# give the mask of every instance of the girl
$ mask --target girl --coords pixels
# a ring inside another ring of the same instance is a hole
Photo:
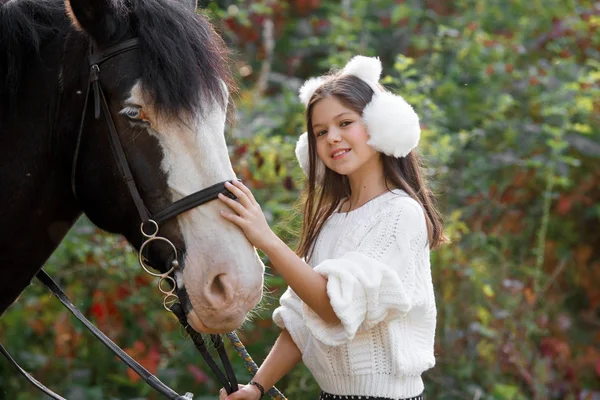
[[[322,390],[320,399],[422,399],[424,387],[421,374],[434,366],[434,341],[436,311],[428,251],[444,241],[440,218],[421,174],[418,156],[411,150],[418,144],[420,129],[417,115],[403,99],[383,90],[379,83],[381,65],[378,59],[358,56],[350,61],[343,70],[332,75],[308,80],[300,90],[300,97],[306,107],[307,132],[301,136],[295,152],[308,177],[302,236],[296,254],[271,231],[260,208],[249,189],[237,181],[227,187],[237,197],[237,202],[221,195],[220,199],[236,213],[222,212],[223,217],[240,227],[251,242],[268,256],[273,266],[289,285],[273,315],[274,322],[283,329],[270,353],[251,382],[229,397],[222,389],[220,399],[237,400],[257,400],[300,361],[304,361]]]

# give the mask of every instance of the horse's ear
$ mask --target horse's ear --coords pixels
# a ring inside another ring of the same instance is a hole
[[[77,29],[90,35],[99,45],[108,44],[120,28],[121,22],[117,16],[114,3],[110,0],[64,0],[67,13],[73,24]]]

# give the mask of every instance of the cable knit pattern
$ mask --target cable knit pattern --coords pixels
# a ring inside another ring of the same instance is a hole
[[[417,396],[423,392],[422,372],[434,366],[435,360],[433,352],[436,318],[436,310],[429,258],[429,251],[424,213],[420,205],[401,190],[395,190],[374,199],[357,209],[347,213],[335,213],[327,221],[315,245],[315,251],[309,263],[319,273],[328,279],[327,290],[333,308],[341,323],[327,324],[288,287],[272,317],[277,325],[288,330],[302,352],[304,361],[323,390],[333,394],[401,398]]]

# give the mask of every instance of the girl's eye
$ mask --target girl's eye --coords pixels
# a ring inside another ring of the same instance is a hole
[[[318,137],[323,135],[327,133],[326,132],[325,130],[321,130],[323,131],[318,131],[316,135]]]
[[[142,113],[141,108],[132,106],[126,106],[120,113],[132,120],[140,120],[142,116]]]
[[[342,127],[344,127],[349,125],[353,122],[351,121],[344,121],[339,125]]]

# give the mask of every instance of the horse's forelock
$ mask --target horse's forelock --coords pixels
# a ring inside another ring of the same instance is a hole
[[[228,52],[224,43],[205,18],[191,11],[189,4],[183,2],[165,2],[161,0],[137,0],[133,9],[133,16],[136,22],[141,48],[142,81],[145,89],[152,97],[159,112],[169,115],[175,115],[182,111],[191,112],[211,112],[205,107],[215,102],[226,107],[227,101],[223,92],[223,81],[230,92],[234,90],[228,59]]]
[[[205,108],[215,102],[225,107],[228,101],[223,92],[223,82],[231,94],[236,91],[231,74],[226,46],[207,19],[193,12],[188,0],[110,0],[110,13],[122,17],[127,13],[140,40],[142,80],[145,90],[153,97],[158,113],[174,116],[183,111],[190,113],[212,111]],[[39,44],[49,35],[54,35],[76,28],[81,28],[70,7],[70,0],[12,0],[7,3],[3,1],[0,11],[0,93],[5,101],[1,101],[0,115],[15,96],[20,83],[23,65],[27,65],[29,58],[38,56]]]

